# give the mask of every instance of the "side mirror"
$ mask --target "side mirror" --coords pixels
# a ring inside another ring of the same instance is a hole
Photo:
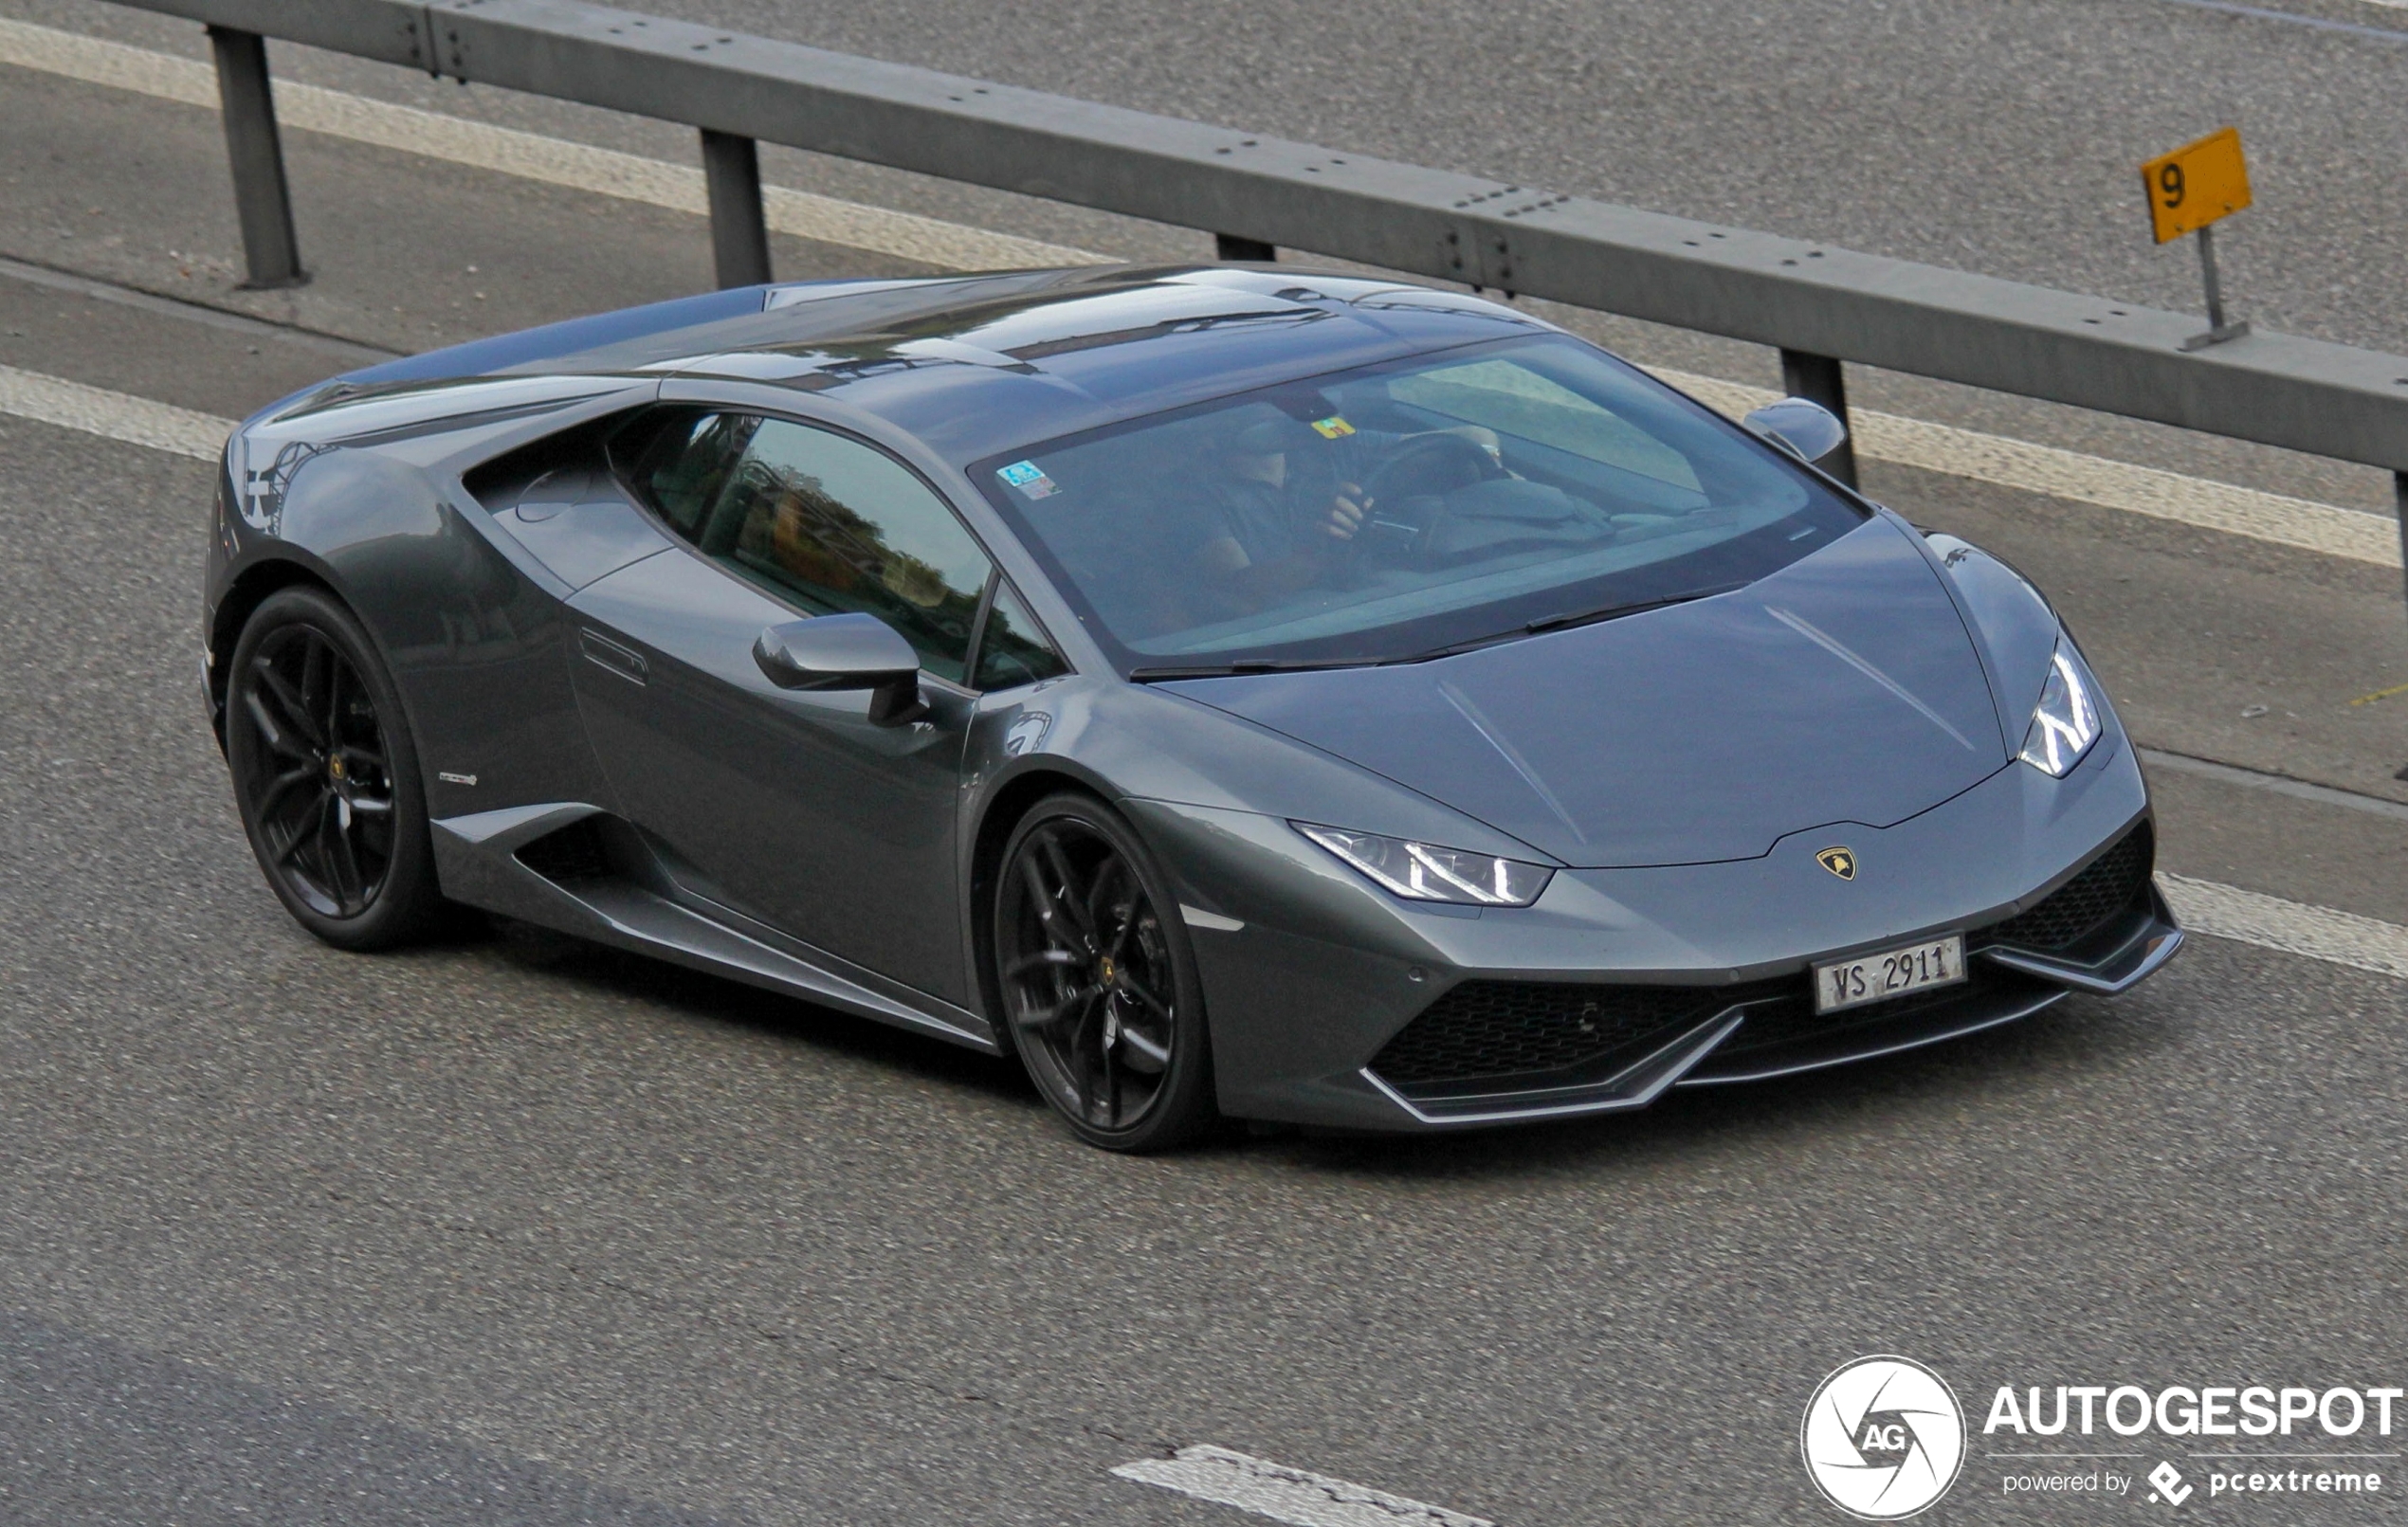
[[[764,629],[753,648],[756,663],[770,681],[781,688],[801,691],[872,691],[867,719],[878,725],[902,725],[928,714],[919,689],[919,657],[904,638],[877,617],[864,612],[848,612],[786,623]]]
[[[1746,428],[1810,464],[1819,463],[1846,443],[1849,433],[1843,422],[1821,405],[1795,395],[1748,412],[1742,422]]]

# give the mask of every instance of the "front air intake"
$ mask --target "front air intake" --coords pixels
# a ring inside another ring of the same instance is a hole
[[[2067,882],[2026,912],[1976,934],[1977,943],[2003,944],[2056,954],[2075,947],[2134,908],[2145,895],[2155,858],[2151,824],[2144,819]]]
[[[1371,1063],[1370,1070],[1400,1093],[1413,1098],[1539,1090],[1594,1082],[1644,1057],[1651,1048],[1737,1003],[1765,998],[1797,984],[1792,980],[1726,987],[1684,987],[1474,980],[1447,991],[1390,1040]]]

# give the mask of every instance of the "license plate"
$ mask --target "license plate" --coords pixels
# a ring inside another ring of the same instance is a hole
[[[1952,936],[1814,967],[1816,1012],[1826,1013],[1888,999],[1914,991],[1961,982],[1966,979],[1962,936]]]

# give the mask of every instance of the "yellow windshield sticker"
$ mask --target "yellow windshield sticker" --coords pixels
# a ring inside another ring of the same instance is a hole
[[[1312,422],[1311,427],[1325,439],[1335,440],[1357,433],[1354,427],[1341,416],[1334,415]]]

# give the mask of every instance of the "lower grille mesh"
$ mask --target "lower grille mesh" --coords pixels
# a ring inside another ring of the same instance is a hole
[[[2056,952],[2076,944],[2130,907],[2139,900],[2153,868],[2153,836],[2149,823],[2144,820],[2067,883],[2034,907],[2013,918],[1980,932],[1980,941],[2006,943],[2044,952]]]
[[[1393,1085],[1408,1088],[1578,1073],[1741,1001],[1764,994],[1760,988],[1690,988],[1470,981],[1445,994],[1396,1035],[1372,1062],[1372,1069]]]

